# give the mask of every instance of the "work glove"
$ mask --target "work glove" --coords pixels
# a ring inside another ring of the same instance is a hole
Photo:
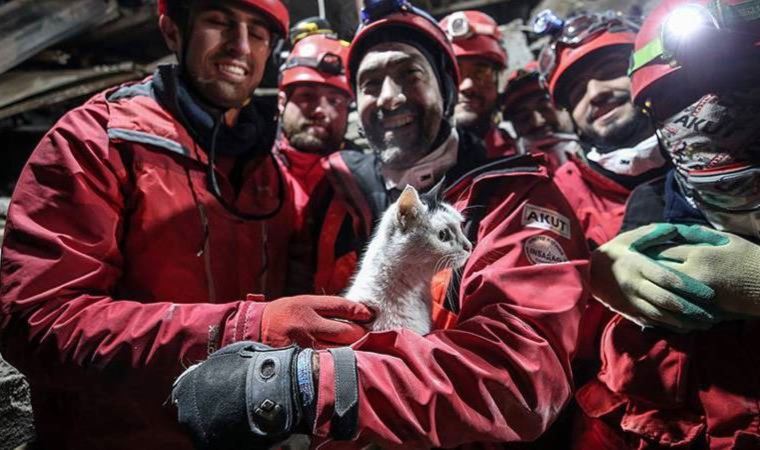
[[[318,379],[314,363],[317,359],[313,350],[294,346],[276,349],[260,343],[245,341],[229,345],[210,355],[207,360],[188,369],[178,377],[173,386],[171,400],[177,409],[178,421],[189,433],[196,448],[200,450],[266,449],[277,445],[295,433],[311,433],[315,419]],[[344,347],[328,350],[333,356],[335,377],[335,405],[330,428],[331,437],[337,440],[349,440],[356,434],[358,419],[358,384],[354,350]]]
[[[714,301],[715,292],[710,287],[687,274],[667,266],[658,260],[661,251],[681,242],[679,226],[671,224],[654,224],[621,234],[592,253],[591,274],[592,292],[597,299],[611,309],[643,327],[662,327],[680,332],[698,329],[707,329],[719,320]]]
[[[735,318],[760,317],[760,246],[738,236],[697,225],[679,227],[681,236],[686,240],[684,244],[662,250],[657,257],[665,266],[694,278],[705,284],[715,291],[714,302],[718,308]]]
[[[338,297],[303,295],[302,296],[284,297],[267,304],[262,312],[261,331],[261,342],[274,347],[284,347],[294,343],[304,347],[323,348],[327,346],[346,345],[354,343],[368,332],[361,324],[373,321],[373,312],[364,305]]]

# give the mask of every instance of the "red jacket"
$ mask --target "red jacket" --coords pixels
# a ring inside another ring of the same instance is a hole
[[[461,309],[453,328],[435,331],[423,337],[406,330],[372,333],[355,344],[359,375],[359,433],[355,448],[375,441],[385,448],[453,447],[468,442],[503,442],[535,439],[549,426],[571,395],[570,360],[576,344],[578,322],[586,300],[587,252],[579,225],[566,201],[552,183],[545,169],[535,165],[530,158],[498,161],[465,174],[448,187],[445,196],[470,217],[479,216],[471,235],[477,244],[462,273],[455,309]],[[315,434],[326,437],[334,403],[333,362],[328,353],[320,356],[320,379]],[[373,167],[371,156],[354,167],[360,170]],[[362,196],[362,185],[345,185],[345,189]],[[349,212],[350,221],[360,222],[365,219]],[[344,203],[344,197],[336,196],[332,203]],[[377,195],[364,206],[371,210]],[[357,212],[353,204],[342,209]],[[325,446],[343,448],[343,442]]]
[[[625,211],[626,202],[630,194],[630,190],[597,172],[576,157],[572,157],[569,161],[559,167],[554,174],[554,179],[561,192],[564,194],[581,223],[586,238],[594,248],[603,244],[615,237],[620,229]]]
[[[185,368],[219,347],[243,339],[258,340],[260,315],[263,304],[245,300],[247,292],[277,296],[284,288],[290,228],[294,220],[293,202],[287,189],[284,209],[268,221],[243,221],[229,213],[206,188],[206,152],[196,146],[186,130],[149,95],[150,80],[99,95],[64,116],[42,139],[19,178],[10,208],[0,271],[0,299],[4,321],[2,354],[30,378],[37,431],[45,448],[167,449],[191,448],[176,424],[174,408],[162,406],[170,393],[172,380]],[[232,161],[219,157],[218,177],[222,194],[244,212],[267,212],[277,206],[278,184],[273,162],[266,152],[246,166],[238,198],[225,174]]]
[[[486,135],[484,139],[484,143],[486,148],[486,154],[489,159],[493,159],[517,155],[517,152],[514,140],[503,130],[496,126],[493,126]]]
[[[757,343],[760,339],[760,320],[725,321],[707,330],[682,334],[654,328],[645,330],[620,316],[616,316],[604,329],[601,345],[602,368],[597,378],[581,388],[577,394],[578,402],[585,414],[575,440],[577,449],[656,449],[679,448],[720,450],[760,449],[760,354],[757,350]],[[631,229],[649,222],[685,222],[687,218],[695,223],[705,220],[696,215],[690,216],[675,206],[677,188],[671,174],[667,179],[641,186],[633,192],[629,203],[648,207],[628,209],[624,228]],[[666,183],[674,183],[669,190]]]
[[[554,171],[554,180],[559,189],[567,199],[581,224],[582,230],[589,245],[593,249],[607,242],[617,235],[623,220],[627,200],[630,194],[630,190],[597,172],[575,156],[568,155],[569,160]],[[598,343],[602,328],[614,315],[600,303],[594,300],[589,302],[587,309],[584,313],[580,333],[576,369],[581,372],[575,373],[582,378],[588,378],[598,366]]]
[[[602,369],[596,379],[582,387],[577,394],[578,403],[594,428],[576,436],[576,448],[593,450],[686,448],[718,450],[748,450],[760,448],[760,356],[756,348],[760,335],[760,323],[756,320],[720,323],[708,331],[678,334],[661,330],[645,330],[620,316],[616,316],[606,327],[602,336]],[[594,419],[600,419],[615,425],[614,429],[600,426]],[[588,445],[598,439],[615,443],[611,445]],[[622,438],[628,444],[618,445]],[[626,432],[623,438],[620,430]]]
[[[296,188],[294,196],[296,204],[296,211],[303,211],[314,190],[324,178],[325,172],[321,164],[322,155],[300,151],[291,146],[288,141],[284,136],[280,136],[276,143],[274,150],[275,155],[281,168],[288,173],[293,181]]]

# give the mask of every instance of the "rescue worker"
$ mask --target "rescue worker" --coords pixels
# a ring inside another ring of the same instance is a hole
[[[664,173],[665,158],[661,153],[649,119],[631,102],[630,81],[626,72],[638,25],[621,14],[612,11],[576,16],[563,21],[546,11],[539,14],[535,22],[536,30],[554,35],[551,43],[543,49],[539,57],[539,68],[554,102],[570,112],[584,148],[583,158],[573,158],[556,172],[555,180],[570,202],[582,224],[591,248],[597,247],[616,235],[620,227],[627,197],[635,186]]]
[[[652,11],[637,37],[631,65],[634,100],[651,114],[661,140],[675,167],[666,178],[635,189],[630,200],[642,207],[627,210],[623,233],[594,252],[593,283],[596,296],[620,313],[606,326],[601,353],[606,365],[597,378],[579,390],[577,397],[582,409],[573,448],[624,449],[749,449],[760,448],[758,403],[760,399],[757,341],[760,337],[758,298],[760,294],[760,234],[758,230],[760,130],[760,92],[756,81],[760,71],[760,19],[746,13],[747,3],[667,0]]]
[[[500,104],[505,85],[508,56],[501,42],[502,36],[497,24],[493,18],[482,12],[473,10],[457,11],[445,17],[439,22],[452,44],[459,68],[461,77],[458,101],[455,108],[454,117],[457,126],[484,140],[488,158],[498,158],[515,154],[514,142],[506,131],[498,127]]]
[[[348,348],[314,352],[298,348],[270,349],[254,343],[226,348],[181,376],[172,394],[181,420],[193,431],[200,448],[254,447],[273,444],[295,431],[333,439],[356,439],[334,446],[360,448],[373,442],[384,448],[452,447],[469,442],[502,442],[529,441],[541,435],[571,395],[570,358],[576,341],[577,323],[584,301],[585,247],[579,225],[545,169],[529,157],[499,160],[485,166],[467,167],[475,149],[450,125],[459,77],[451,44],[433,19],[408,3],[374,2],[363,10],[364,19],[349,49],[349,79],[355,87],[360,122],[375,153],[340,152],[330,157],[330,174],[346,186],[334,196],[330,211],[345,211],[338,221],[324,226],[356,228],[355,239],[366,240],[377,213],[408,184],[425,191],[446,176],[444,197],[469,216],[465,228],[475,245],[449,307],[459,315],[455,323],[424,336],[402,329],[369,334]],[[230,415],[215,412],[214,404],[230,404]]]
[[[346,148],[345,135],[352,92],[345,75],[344,66],[349,44],[328,33],[319,33],[303,37],[296,43],[281,70],[278,98],[281,121],[281,133],[274,152],[286,170],[291,173],[308,198],[314,187],[321,180],[324,173],[319,162],[320,158],[336,151]]]
[[[504,119],[511,123],[517,135],[516,147],[519,154],[532,153],[544,154],[547,160],[547,164],[552,172],[567,161],[569,155],[573,155],[581,151],[578,136],[574,134],[572,120],[566,110],[556,108],[548,92],[541,82],[537,61],[532,61],[523,68],[517,69],[509,76],[502,106]]]
[[[616,236],[621,226],[628,198],[632,189],[642,183],[662,176],[667,169],[666,159],[658,145],[650,119],[632,104],[627,68],[639,24],[616,12],[595,13],[576,16],[563,21],[545,10],[536,17],[535,30],[553,35],[551,43],[544,48],[539,56],[539,67],[548,90],[555,104],[570,111],[581,141],[582,153],[571,157],[554,173],[554,181],[568,200],[581,223],[589,246],[592,250]],[[584,315],[578,354],[575,359],[575,378],[582,383],[597,372],[600,362],[598,358],[598,344],[602,327],[613,315],[598,302],[592,301]]]
[[[204,358],[216,348],[242,339],[279,345],[294,333],[317,344],[354,342],[365,330],[349,320],[370,320],[370,312],[355,303],[327,297],[284,297],[268,303],[254,301],[275,298],[286,285],[285,274],[295,213],[290,182],[278,169],[271,152],[276,130],[275,111],[253,97],[276,39],[286,36],[289,18],[286,6],[277,0],[205,1],[159,0],[159,28],[180,64],[160,67],[152,77],[104,91],[62,117],[40,142],[20,176],[12,199],[0,270],[0,299],[3,314],[2,355],[29,377],[39,445],[45,448],[188,449],[191,443],[177,425],[171,409],[162,407],[174,378],[187,366]]]
[[[278,103],[280,115],[280,133],[273,151],[282,169],[294,179],[294,202],[299,217],[295,228],[300,229],[299,247],[295,247],[288,268],[288,294],[310,292],[314,282],[313,277],[314,266],[313,257],[316,237],[312,235],[313,230],[318,228],[318,215],[310,213],[306,208],[312,196],[325,196],[325,171],[321,163],[323,157],[342,149],[355,149],[354,145],[344,139],[347,128],[349,109],[353,94],[345,74],[345,63],[348,50],[348,42],[338,39],[335,34],[324,28],[330,26],[323,20],[303,19],[292,30],[295,42],[289,56],[281,68],[279,84]]]

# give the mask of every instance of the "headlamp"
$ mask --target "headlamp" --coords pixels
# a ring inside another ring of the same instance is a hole
[[[632,54],[630,66],[628,72],[629,76],[642,67],[656,61],[668,62],[672,64],[681,64],[693,53],[700,50],[701,44],[709,45],[709,42],[699,42],[709,40],[705,36],[714,36],[716,30],[723,30],[722,21],[717,18],[709,8],[696,4],[686,4],[672,11],[663,21],[660,31],[660,36],[654,39]],[[731,9],[725,10],[720,8],[721,1],[717,1],[718,6],[711,8],[723,16],[733,17],[736,13]],[[746,3],[758,3],[757,1]]]
[[[296,67],[308,67],[329,75],[339,75],[344,74],[344,67],[342,59],[340,56],[333,53],[324,53],[319,59],[311,57],[303,57],[293,56],[288,59],[282,68],[283,71]]]
[[[406,0],[364,0],[364,6],[361,10],[360,17],[362,23],[367,24],[375,21],[395,12],[409,9],[413,6]]]
[[[696,4],[688,4],[682,6],[670,13],[663,23],[661,30],[662,47],[666,56],[675,56],[680,48],[682,48],[686,42],[702,30],[709,27],[716,29],[720,28],[716,20],[706,8]]]
[[[500,35],[497,27],[493,25],[470,21],[465,13],[460,11],[451,15],[446,27],[446,32],[448,39],[453,42],[468,39],[476,35],[484,35],[500,41]]]
[[[324,19],[317,17],[310,17],[299,22],[290,29],[290,40],[291,46],[296,44],[299,41],[308,36],[316,34],[335,35],[335,33],[331,28],[330,24]]]
[[[452,14],[447,26],[447,33],[452,41],[456,39],[463,39],[469,37],[471,34],[470,24],[464,13],[460,11]]]
[[[550,9],[545,9],[537,14],[537,15],[533,20],[532,29],[533,33],[540,35],[555,35],[561,32],[564,27],[564,20],[560,18]]]
[[[368,25],[369,23],[377,21],[393,13],[404,11],[408,11],[425,18],[438,26],[438,23],[430,14],[423,10],[415,7],[407,0],[364,0],[364,6],[361,10],[360,15],[361,25]]]

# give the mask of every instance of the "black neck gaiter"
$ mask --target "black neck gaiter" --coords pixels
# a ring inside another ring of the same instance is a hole
[[[254,101],[241,109],[237,122],[232,128],[221,122],[216,138],[216,142],[212,143],[213,127],[221,120],[224,111],[208,104],[198,97],[183,79],[176,65],[161,65],[154,74],[153,86],[157,101],[163,105],[173,116],[185,126],[204,150],[210,152],[213,144],[218,154],[240,157],[249,157],[269,152],[273,146],[277,129],[275,113]]]

